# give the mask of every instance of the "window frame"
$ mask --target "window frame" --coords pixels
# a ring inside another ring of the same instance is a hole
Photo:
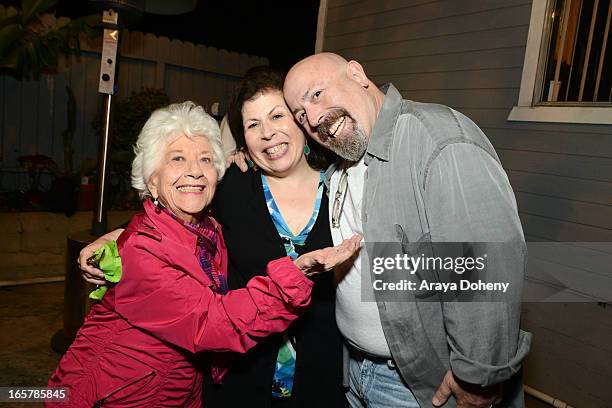
[[[541,70],[545,69],[546,57],[543,53],[543,42],[546,38],[549,28],[546,20],[547,10],[552,0],[533,0],[520,88],[518,104],[514,106],[508,117],[508,121],[548,122],[563,123],[602,124],[612,124],[612,106],[594,106],[588,103],[572,105],[570,103],[562,105],[553,105],[540,104],[536,95],[541,84],[537,83],[541,77]]]

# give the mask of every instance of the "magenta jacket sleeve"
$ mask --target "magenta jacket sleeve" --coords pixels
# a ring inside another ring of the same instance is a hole
[[[252,347],[261,339],[271,334],[284,331],[309,305],[312,283],[294,264],[289,257],[271,261],[267,267],[267,276],[256,277],[250,280],[245,288],[231,291],[224,295],[216,293],[180,265],[171,265],[158,254],[153,243],[145,237],[134,235],[124,244],[122,252],[123,274],[121,282],[115,286],[115,308],[129,323],[163,340],[192,352],[210,351],[223,352],[245,352]],[[204,273],[200,269],[194,273]]]

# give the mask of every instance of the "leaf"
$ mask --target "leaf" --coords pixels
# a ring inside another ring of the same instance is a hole
[[[45,12],[56,4],[57,0],[22,0],[22,10],[25,23],[39,14]]]
[[[44,27],[40,16],[56,4],[57,0],[22,0],[22,11],[12,15],[3,10],[1,14],[0,25],[0,67],[6,68],[19,78],[28,77],[39,78],[41,71],[48,71],[57,69],[58,55],[61,53],[80,53],[79,35],[83,33],[92,38],[101,33],[100,15],[92,15],[72,20],[61,19],[51,28]]]
[[[23,33],[23,29],[17,25],[12,26],[8,26],[1,30],[0,31],[0,61],[1,61],[8,57],[12,53],[16,51],[19,44],[19,40]]]
[[[23,14],[19,13],[18,14],[12,15],[6,17],[2,17],[2,20],[0,20],[0,30],[4,28],[12,25],[21,26],[22,19],[22,15]]]

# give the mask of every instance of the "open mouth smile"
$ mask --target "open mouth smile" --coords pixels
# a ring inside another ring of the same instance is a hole
[[[182,185],[177,187],[177,188],[180,192],[191,193],[195,193],[202,192],[205,188],[205,186],[201,185]]]
[[[281,156],[286,151],[288,147],[288,143],[287,142],[283,142],[271,147],[265,149],[264,152],[269,158],[275,158]]]
[[[347,117],[343,116],[339,118],[329,127],[329,129],[328,133],[329,137],[335,138],[337,133],[338,135],[343,128],[345,124]]]

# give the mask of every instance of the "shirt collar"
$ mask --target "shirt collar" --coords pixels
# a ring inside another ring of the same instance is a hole
[[[327,193],[329,196],[329,192],[331,180],[332,176],[335,172],[340,166],[341,161],[337,161],[339,162],[332,163],[325,172],[323,176],[323,180],[327,189]]]
[[[389,161],[391,155],[391,151],[393,139],[393,131],[400,112],[402,97],[398,90],[391,84],[385,84],[379,89],[386,94],[370,135],[369,141],[366,153],[365,162],[367,166],[372,158],[376,157],[384,161]]]

